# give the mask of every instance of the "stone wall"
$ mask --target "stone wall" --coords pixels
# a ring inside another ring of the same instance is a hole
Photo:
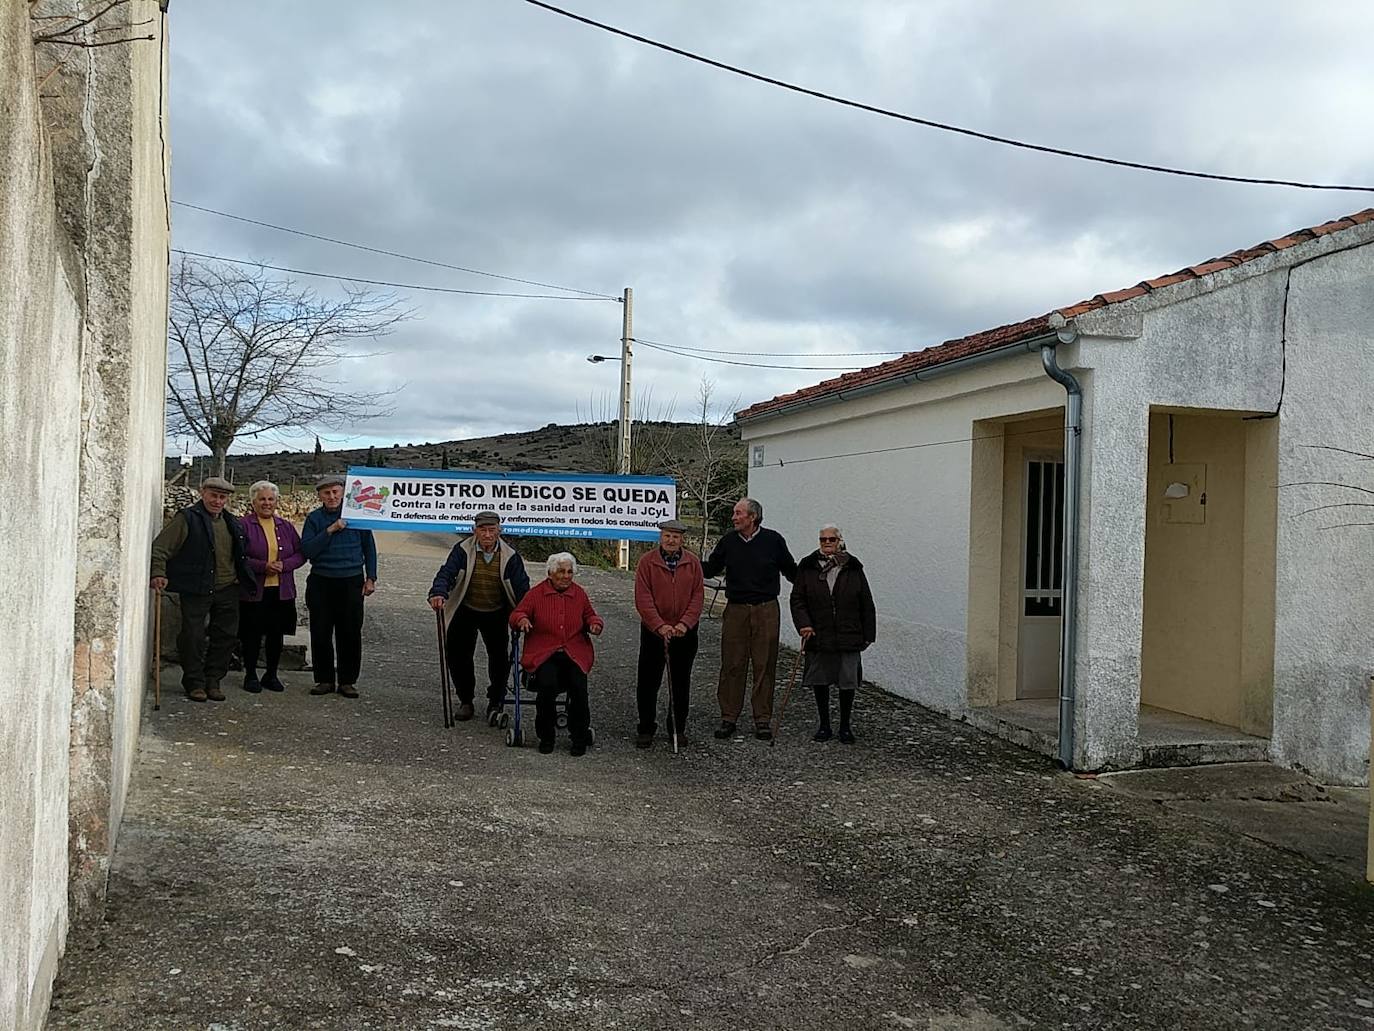
[[[162,126],[163,19],[155,0],[130,0],[91,28],[134,23],[156,39],[102,47],[34,47],[31,14],[60,15],[77,9],[69,3],[0,3],[0,461],[10,502],[0,506],[0,535],[9,554],[41,562],[41,575],[0,595],[0,619],[6,627],[6,662],[0,665],[0,977],[0,1027],[40,1027],[73,915],[97,915],[122,806],[148,661],[146,554],[158,507],[161,467],[168,228]]]

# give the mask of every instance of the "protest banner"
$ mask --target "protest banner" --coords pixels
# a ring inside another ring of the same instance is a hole
[[[504,534],[605,539],[658,540],[657,523],[676,516],[676,483],[669,477],[544,473],[500,473],[459,470],[420,470],[355,467],[348,470],[342,514],[350,526],[368,529],[443,532],[471,532],[476,513],[489,510],[499,513]]]

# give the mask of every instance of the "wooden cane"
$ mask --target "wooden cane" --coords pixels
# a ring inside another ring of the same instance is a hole
[[[798,656],[789,682],[775,717],[770,742],[770,748],[775,745],[787,703],[799,676],[803,661],[803,656],[808,638],[803,638],[798,649]]]
[[[671,730],[673,753],[677,755],[679,751],[678,734],[676,726],[674,688],[671,670],[671,662],[669,644],[669,638],[664,637],[665,663],[665,674],[667,682],[667,715]]]
[[[444,725],[444,729],[450,729],[454,724],[451,701],[448,673],[446,662],[445,643],[446,631],[443,608],[435,609],[438,641],[438,650],[440,671],[441,701]]]
[[[155,614],[154,618],[155,628],[154,642],[155,664],[155,678],[154,711],[160,711],[161,648],[162,596],[162,590],[154,587],[155,603]]]

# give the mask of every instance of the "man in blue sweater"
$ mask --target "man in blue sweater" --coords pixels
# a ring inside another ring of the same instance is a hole
[[[722,537],[702,567],[706,579],[725,571],[727,605],[721,621],[721,665],[718,693],[722,722],[714,735],[718,740],[734,737],[743,704],[747,673],[751,672],[751,705],[756,739],[771,740],[770,724],[779,641],[779,610],[780,576],[794,581],[797,566],[781,534],[761,526],[763,510],[759,501],[745,497],[735,504],[732,515],[734,529]]]
[[[315,484],[321,505],[306,517],[301,536],[301,551],[311,563],[305,595],[310,618],[311,649],[315,683],[311,695],[338,693],[347,698],[358,698],[356,684],[360,671],[362,651],[363,599],[375,591],[377,576],[377,553],[372,531],[350,528],[342,517],[345,477],[324,476]]]

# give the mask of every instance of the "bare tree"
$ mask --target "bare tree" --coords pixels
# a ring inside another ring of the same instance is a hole
[[[393,296],[345,287],[341,298],[324,298],[287,280],[270,278],[264,269],[253,270],[183,258],[172,272],[169,320],[169,431],[192,435],[211,450],[217,474],[223,475],[227,451],[239,435],[312,426],[342,427],[389,413],[390,391],[365,397],[343,396],[326,372],[344,359],[374,357],[350,351],[353,341],[382,338],[413,313],[401,308]]]
[[[659,404],[655,403],[652,385],[632,398],[631,407],[632,421],[630,467],[631,474],[660,474],[663,470],[658,466],[672,431],[675,399]],[[577,406],[576,416],[580,422],[607,423],[606,434],[593,438],[594,461],[600,471],[614,474],[619,472],[619,399],[604,391],[599,398],[589,399],[586,412]]]
[[[703,555],[708,549],[712,516],[722,503],[738,499],[747,490],[747,466],[744,451],[737,436],[730,426],[733,412],[738,403],[738,396],[726,404],[717,404],[715,398],[715,382],[704,374],[699,382],[693,422],[686,443],[663,455],[662,463],[668,473],[677,481],[680,493],[693,500],[699,509],[701,548]]]

